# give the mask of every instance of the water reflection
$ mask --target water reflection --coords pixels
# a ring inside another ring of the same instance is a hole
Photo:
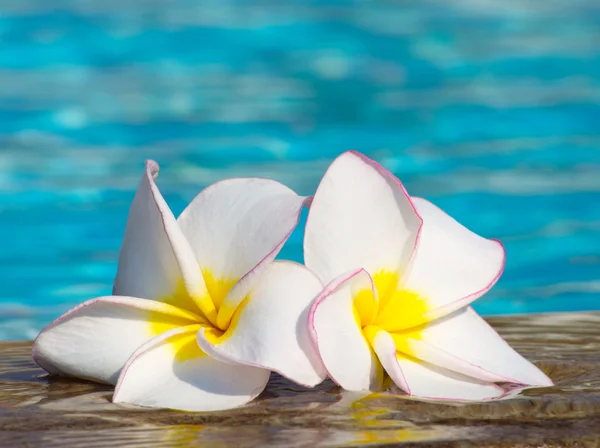
[[[230,446],[361,446],[429,441],[475,441],[496,440],[522,442],[529,432],[522,432],[530,424],[561,442],[556,446],[567,446],[572,441],[596,434],[600,403],[600,314],[517,316],[491,319],[492,324],[515,349],[534,362],[556,382],[551,388],[529,388],[507,387],[500,399],[481,402],[434,402],[403,396],[393,389],[384,393],[357,394],[343,391],[331,381],[326,381],[314,389],[306,389],[274,374],[265,392],[256,400],[241,409],[210,413],[188,413],[113,405],[110,401],[113,388],[83,381],[47,377],[30,359],[30,343],[5,343],[0,345],[0,439],[7,447],[24,445],[51,447],[76,446],[94,447]],[[570,424],[557,425],[557,419]]]

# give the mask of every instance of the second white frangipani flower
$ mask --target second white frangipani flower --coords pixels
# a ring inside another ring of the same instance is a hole
[[[113,402],[196,411],[227,409],[244,404],[262,392],[273,370],[301,384],[312,386],[324,380],[325,372],[308,334],[307,322],[310,303],[323,287],[318,278],[303,266],[274,259],[297,224],[300,212],[307,200],[278,182],[264,179],[231,179],[216,183],[202,191],[176,220],[154,182],[159,165],[149,161],[129,214],[112,296],[90,300],[63,315],[41,332],[34,344],[33,355],[36,362],[50,373],[77,377],[116,385]]]
[[[349,391],[381,389],[385,370],[398,387],[413,396],[436,399],[483,400],[503,396],[504,390],[496,383],[511,383],[534,386],[552,386],[551,380],[536,367],[512,349],[469,305],[493,286],[504,270],[505,252],[500,242],[483,238],[471,232],[431,203],[423,199],[409,197],[399,180],[375,162],[358,153],[347,152],[334,161],[321,181],[310,210],[305,232],[305,263],[327,285],[312,307],[310,326],[324,364],[332,379]]]

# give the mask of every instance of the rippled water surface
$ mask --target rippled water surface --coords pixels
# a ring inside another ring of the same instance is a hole
[[[478,233],[503,239],[509,255],[506,271],[498,286],[475,306],[484,314],[599,308],[600,270],[600,4],[595,0],[454,0],[384,1],[304,0],[249,2],[241,0],[4,0],[0,9],[0,268],[0,339],[31,338],[43,325],[80,300],[110,293],[126,216],[146,158],[156,159],[162,167],[159,185],[176,214],[205,185],[228,176],[269,176],[284,182],[303,194],[311,194],[331,159],[348,148],[362,150],[398,175],[412,194],[431,199]],[[301,229],[292,236],[281,256],[301,261]]]
[[[399,395],[397,391],[369,394],[344,392],[328,380],[313,389],[305,389],[275,375],[257,400],[242,408],[220,412],[190,413],[111,404],[112,387],[71,379],[50,377],[30,359],[31,342],[0,342],[0,446],[86,447],[195,447],[199,446],[238,447],[272,446],[281,447],[342,447],[385,446],[457,448],[539,448],[600,447],[600,312],[497,317],[490,322],[512,346],[542,369],[556,384],[552,387],[515,391],[502,399],[480,402],[430,402]]]

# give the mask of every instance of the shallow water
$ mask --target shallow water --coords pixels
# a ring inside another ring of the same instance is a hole
[[[110,293],[127,212],[146,158],[154,158],[164,166],[158,183],[176,213],[205,185],[228,176],[268,176],[282,181],[304,194],[312,194],[329,161],[350,147],[365,152],[399,175],[413,195],[428,197],[477,232],[504,240],[508,251],[507,271],[497,287],[475,305],[482,314],[598,308],[600,236],[600,131],[600,7],[597,0],[503,0],[501,8],[494,1],[454,0],[360,1],[350,0],[304,0],[249,2],[241,0],[3,0],[0,21],[0,195],[0,339],[32,338],[47,322],[81,300]],[[301,229],[291,239],[281,256],[301,260]]]
[[[112,388],[75,380],[50,378],[30,360],[30,343],[0,343],[0,446],[80,447],[123,446],[167,447],[174,446],[273,446],[300,447],[383,446],[402,442],[407,446],[472,447],[591,447],[600,445],[600,313],[515,316],[491,318],[490,322],[512,346],[537,365],[556,382],[554,387],[526,390],[505,399],[478,403],[431,403],[387,393],[364,395],[343,392],[328,380],[313,390],[296,386],[278,376],[273,377],[266,390],[255,402],[238,410],[210,413],[190,413],[116,406],[110,403]]]

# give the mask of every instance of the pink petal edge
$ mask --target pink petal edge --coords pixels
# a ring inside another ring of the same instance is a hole
[[[462,358],[452,354],[429,343],[424,341],[419,341],[420,344],[426,345],[433,350],[445,357],[450,358],[455,362],[464,366],[469,366],[468,369],[471,368],[484,372],[489,375],[490,379],[483,380],[468,374],[462,373],[464,375],[472,377],[481,381],[488,381],[494,383],[504,382],[518,385],[536,387],[549,387],[554,385],[553,381],[545,374],[540,370],[547,380],[546,384],[532,384],[523,382],[510,377],[506,377],[495,373],[482,367],[472,363]],[[487,326],[491,332],[497,333],[486,321],[482,319],[483,324]],[[515,350],[502,338],[500,338],[503,344],[511,350]],[[533,366],[537,368],[534,364],[529,361]]]
[[[156,203],[158,211],[161,217],[161,222],[163,229],[164,233],[168,236],[165,222],[166,218],[165,212],[161,206],[159,206],[159,202],[158,198],[163,199],[164,205],[168,206],[164,200],[161,195],[155,183],[155,180],[158,175],[160,171],[160,167],[158,163],[150,158],[145,161],[145,174],[148,180],[150,187],[150,191],[155,203]],[[113,296],[115,292],[115,284],[113,284],[112,292]],[[178,264],[177,254],[175,257]]]
[[[168,330],[156,336],[140,346],[128,359],[121,372],[114,390],[113,397],[113,402],[117,404],[116,398],[121,387],[122,381],[131,365],[142,355],[155,346],[160,343],[175,335],[191,332],[189,327],[195,327],[199,324],[194,324],[192,325],[179,327]]]
[[[161,222],[163,229],[173,253],[178,266],[187,289],[187,285],[196,283],[200,280],[204,283],[201,273],[193,269],[184,269],[182,259],[185,258],[181,252],[181,248],[187,246],[190,252],[189,244],[183,235],[172,235],[167,232],[166,220],[170,218],[173,220],[173,224],[177,225],[177,221],[171,211],[169,206],[158,189],[155,181],[160,171],[160,167],[158,163],[150,158],[145,161],[145,173],[147,177],[151,194],[161,218]],[[173,244],[172,239],[179,237],[178,244]],[[115,289],[114,283],[112,292],[114,295]],[[167,209],[171,214],[165,213]]]
[[[485,373],[488,378],[482,379],[466,373],[457,372],[481,381],[494,382],[503,382],[526,385],[526,384],[511,378],[496,374],[492,372],[455,355],[424,341],[418,341],[419,343],[427,346],[427,348],[446,358],[452,359],[456,363],[467,367],[464,371],[474,369]]]
[[[308,315],[309,335],[317,354],[321,357],[321,362],[324,367],[328,377],[337,384],[340,385],[331,374],[329,371],[320,354],[317,331],[316,331],[314,323],[316,310],[323,300],[327,298],[331,294],[342,284],[350,280],[362,272],[366,273],[371,282],[374,293],[376,293],[371,276],[365,269],[360,268],[353,271],[351,271],[336,278],[326,285],[323,290],[314,300],[309,310]]]
[[[383,332],[385,337],[388,338],[388,343],[393,346],[393,350],[386,350],[385,357],[389,359],[389,365],[393,367],[397,374],[396,376],[402,379],[403,384],[399,384],[393,379],[391,374],[384,369],[392,381],[397,386],[405,392],[410,396],[412,396],[411,390],[405,375],[402,369],[397,360],[396,353],[396,347],[391,337],[385,330],[381,330],[375,337],[376,338]],[[380,355],[376,353],[376,357],[380,358]]]
[[[238,293],[237,290],[244,287],[246,282],[250,280],[258,271],[266,265],[274,260],[281,250],[296,228],[299,221],[304,206],[310,209],[310,205],[312,204],[313,196],[307,196],[303,201],[301,205],[298,209],[298,215],[297,213],[296,223],[293,227],[276,246],[247,273],[239,279],[229,292],[223,301],[226,301],[229,296],[235,297]],[[241,295],[245,296],[247,292]],[[244,293],[243,288],[242,293]]]
[[[490,239],[490,241],[496,242],[502,249],[504,255],[500,269],[494,278],[483,288],[462,298],[443,306],[430,311],[425,316],[429,321],[434,320],[447,315],[464,307],[467,306],[488,292],[498,281],[502,275],[505,268],[506,260],[506,252],[504,244],[499,239]]]
[[[197,341],[200,348],[208,355],[221,362],[233,365],[238,364],[262,369],[277,373],[283,377],[288,378],[284,374],[277,370],[260,364],[248,362],[240,362],[234,358],[223,354],[216,349],[214,345],[207,340],[204,333],[204,328],[200,328],[197,334]],[[311,388],[315,386],[297,383],[304,387]]]
[[[399,384],[392,380],[398,387],[406,392],[409,397],[419,399],[447,402],[473,402],[473,400],[454,398],[444,398],[422,395],[414,395],[411,390],[407,380],[397,360],[396,356],[395,345],[388,334],[385,336],[390,338],[389,342],[394,346],[394,351],[386,350],[385,356],[389,358],[389,365],[396,369],[397,369],[397,376],[401,376],[404,383],[403,385]],[[481,401],[491,401],[496,400],[507,395],[509,392],[501,394],[497,397],[493,397],[487,398]],[[500,391],[505,392],[505,389],[490,381],[488,384]]]
[[[387,179],[390,179],[398,185],[410,204],[415,214],[420,222],[416,237],[414,246],[411,252],[409,259],[408,266],[410,266],[418,248],[423,226],[423,220],[402,182],[391,172],[376,161],[371,159],[365,155],[355,150],[348,150],[337,157],[330,165],[323,177],[327,176],[327,172],[340,158],[351,154],[359,158],[363,162],[372,167],[383,177]],[[321,183],[320,183],[313,197],[317,197]],[[310,219],[311,209],[309,208],[307,223]],[[303,245],[304,252],[306,252],[306,239]]]
[[[197,335],[198,346],[210,356],[222,362],[230,364],[239,364],[268,370],[277,373],[283,377],[287,378],[288,377],[277,369],[272,368],[259,364],[247,362],[242,362],[232,357],[226,355],[217,350],[214,344],[210,343],[206,338],[204,334],[204,328],[199,328]],[[302,266],[318,280],[318,278],[315,273],[299,263],[287,260],[282,260],[282,262],[295,264]],[[308,321],[311,322],[312,315],[312,305],[309,310]],[[304,387],[311,388],[315,386],[300,383],[296,383]],[[309,328],[309,332],[312,342],[312,334],[310,331],[312,324]],[[319,353],[317,348],[316,352]]]
[[[204,334],[204,327],[198,331],[197,340],[199,346],[206,354],[219,361],[224,363],[233,365],[238,364],[246,366],[258,368],[274,372],[285,378],[289,379],[287,376],[277,369],[265,366],[260,364],[248,362],[240,362],[234,358],[217,351],[214,345],[207,340]],[[289,381],[293,381],[301,386],[308,388],[314,388],[315,385],[304,384],[292,379]]]

